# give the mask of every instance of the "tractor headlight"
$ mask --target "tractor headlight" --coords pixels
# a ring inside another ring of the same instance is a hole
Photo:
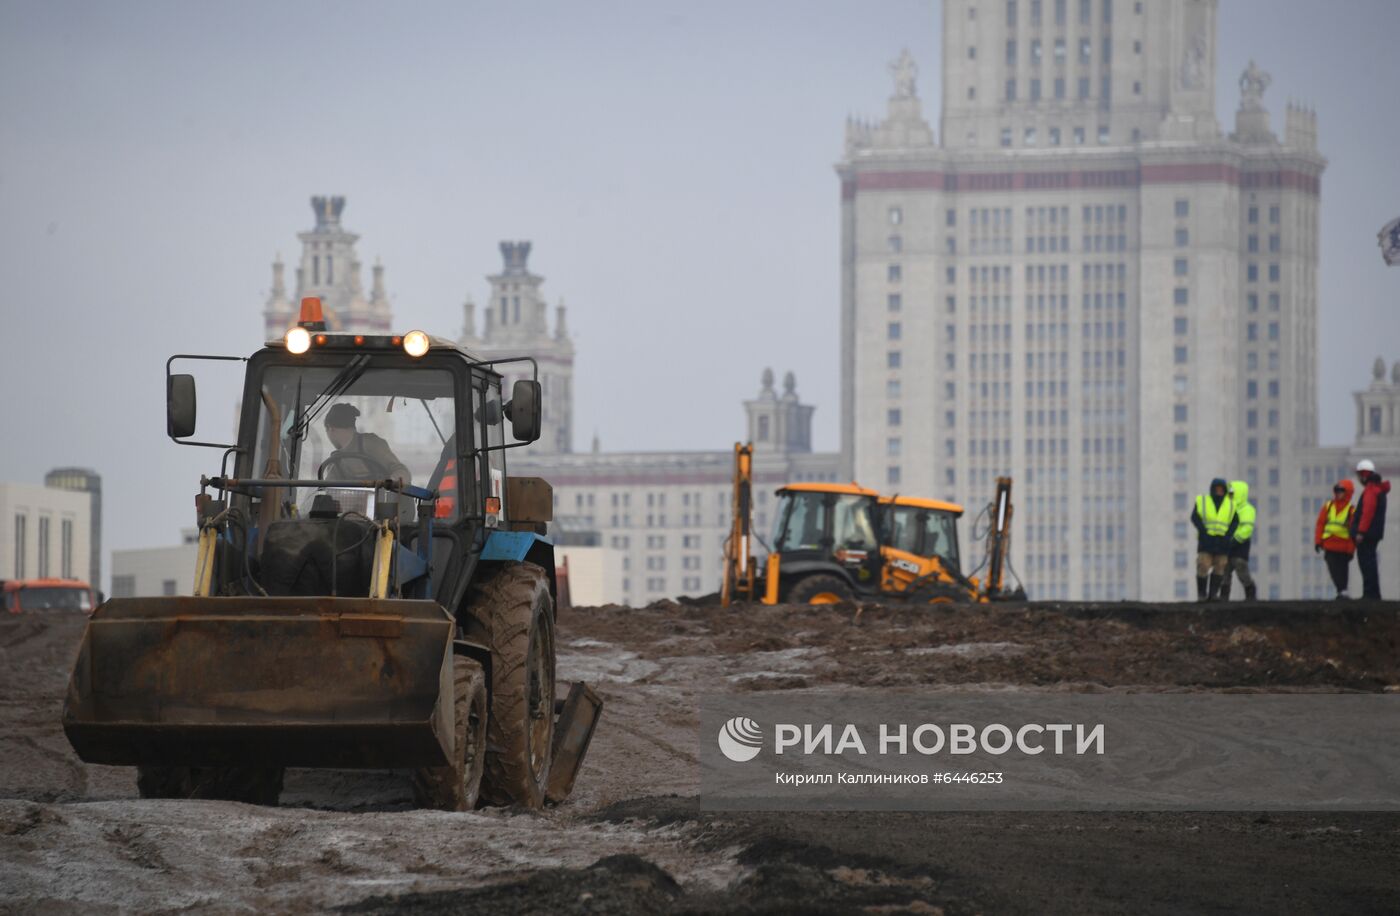
[[[293,327],[285,334],[285,344],[288,352],[294,354],[303,354],[309,350],[311,343],[311,336],[308,330],[302,327]]]
[[[419,330],[412,330],[403,337],[403,348],[407,355],[414,358],[420,357],[427,353],[430,343],[428,335],[424,332]]]

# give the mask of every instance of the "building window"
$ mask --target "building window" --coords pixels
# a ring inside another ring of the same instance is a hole
[[[901,339],[902,330],[900,322],[889,322],[887,325],[887,340],[896,341]]]
[[[1270,322],[1268,326],[1268,339],[1271,341],[1275,341],[1279,340],[1280,334],[1280,324],[1277,322]]]
[[[15,551],[14,560],[14,576],[18,579],[23,579],[27,577],[27,572],[25,564],[26,550],[27,516],[18,513],[15,517],[14,536]]]
[[[890,235],[887,240],[887,246],[890,252],[894,253],[898,253],[902,252],[902,236],[896,235]]]
[[[1032,146],[1036,145],[1037,139],[1037,129],[1034,127],[1027,127],[1024,132],[1024,145],[1028,146]]]
[[[1369,431],[1372,435],[1381,433],[1382,413],[1382,408],[1375,406],[1371,406],[1368,411],[1368,417]]]
[[[1247,222],[1250,224],[1258,224],[1258,208],[1252,206],[1248,208],[1247,215]]]
[[[969,46],[967,49],[967,56],[969,60],[976,60],[976,46]]]
[[[1280,278],[1280,265],[1277,263],[1270,263],[1268,270],[1268,278],[1270,282],[1278,282]]]
[[[956,296],[947,296],[945,300],[946,310],[949,313],[955,313],[956,309]]]
[[[37,573],[40,578],[48,578],[50,574],[50,517],[40,516],[38,524],[38,541],[37,545],[38,561]]]
[[[1252,234],[1247,237],[1247,251],[1250,253],[1257,253],[1259,250],[1258,236]]]
[[[887,282],[896,283],[902,281],[902,269],[900,264],[890,264],[887,268]]]
[[[899,312],[902,308],[902,296],[898,293],[892,293],[887,295],[887,309],[891,312]]]
[[[1183,404],[1176,404],[1174,407],[1174,412],[1173,414],[1174,422],[1187,422],[1188,410],[1187,405]]]
[[[887,457],[899,457],[901,452],[902,440],[900,437],[889,437],[887,440]]]
[[[1189,214],[1189,200],[1185,199],[1179,199],[1175,201],[1175,216],[1178,218],[1186,218]]]
[[[167,579],[162,581],[162,595],[167,596],[174,596],[178,593],[176,592],[177,582],[173,579]]]
[[[947,283],[952,284],[956,282],[956,267],[950,266],[945,269],[945,279]]]
[[[1042,60],[1042,47],[1040,39],[1033,39],[1030,45],[1030,59],[1033,64],[1039,64]]]
[[[1174,290],[1174,304],[1183,306],[1188,304],[1188,290],[1184,287],[1179,287]]]
[[[1247,267],[1247,282],[1257,282],[1258,278],[1258,265],[1254,263],[1250,263]]]
[[[1269,240],[1269,251],[1272,253],[1278,253],[1281,249],[1281,239],[1279,235],[1275,233],[1270,235]]]
[[[887,410],[887,425],[893,427],[897,427],[901,425],[901,411],[897,408],[892,408]]]
[[[1176,346],[1174,349],[1174,363],[1179,365],[1184,364],[1187,362],[1188,351],[1186,346]]]
[[[1175,335],[1185,335],[1188,331],[1188,320],[1184,317],[1176,317],[1173,321]]]
[[[1105,146],[1109,141],[1109,128],[1105,125],[1100,125],[1098,129],[1098,143]],[[1105,83],[1105,89],[1107,86],[1106,81]],[[1105,93],[1105,99],[1107,94]]]
[[[1006,81],[1005,86],[1005,101],[1016,101],[1016,79],[1011,79]]]
[[[1189,231],[1185,228],[1176,228],[1174,238],[1176,247],[1186,247],[1189,243]]]
[[[889,466],[887,469],[887,484],[893,485],[897,485],[901,483],[901,468],[898,466]]]
[[[1255,293],[1249,293],[1247,296],[1247,310],[1252,313],[1258,311],[1258,295]]]
[[[757,426],[757,438],[761,441],[767,441],[769,436],[769,424],[770,418],[767,416],[759,416]]]
[[[898,379],[891,379],[887,381],[887,397],[893,398],[897,398],[901,396],[901,381]]]
[[[1061,145],[1061,130],[1057,127],[1051,127],[1048,131],[1049,145],[1053,147],[1057,147]]]
[[[1091,43],[1089,38],[1081,38],[1079,42],[1079,63],[1084,64],[1089,63],[1091,58]],[[1086,79],[1083,83],[1088,84]]]
[[[1269,311],[1276,312],[1280,310],[1280,295],[1276,292],[1272,292],[1268,294]]]
[[[1054,96],[1056,100],[1064,100],[1066,92],[1066,80],[1062,77],[1056,77],[1054,80]],[[1058,133],[1058,127],[1055,132]]]
[[[890,207],[888,211],[888,220],[891,225],[898,225],[902,224],[903,216],[902,209],[899,207]]]
[[[1015,26],[1017,23],[1017,0],[1007,0],[1006,11],[1006,18],[1008,26]]]
[[[1269,212],[1269,222],[1272,224],[1278,224],[1280,220],[1280,208],[1277,206],[1271,206]]]
[[[1188,451],[1188,435],[1185,433],[1176,433],[1173,438],[1173,443],[1174,451],[1179,453]]]
[[[134,575],[113,575],[112,580],[112,598],[127,598],[136,597],[135,592],[135,579]]]
[[[1178,258],[1174,260],[1174,275],[1179,277],[1188,276],[1188,261],[1184,258]]]
[[[1085,141],[1085,129],[1082,127],[1075,127],[1073,130],[1073,139],[1075,145],[1083,145]]]
[[[1006,43],[1006,65],[1015,67],[1017,55],[1017,44],[1015,40],[1008,40]]]
[[[1077,82],[1077,98],[1082,101],[1089,99],[1090,94],[1089,87],[1089,78],[1085,77],[1080,77]]]
[[[61,523],[61,560],[60,575],[65,578],[73,578],[73,521],[65,518]]]
[[[1012,144],[1012,130],[1009,128],[1002,128],[1000,135],[1000,145],[1003,147],[1010,147]]]
[[[887,368],[892,369],[897,369],[901,367],[901,353],[897,350],[891,350],[887,352]]]

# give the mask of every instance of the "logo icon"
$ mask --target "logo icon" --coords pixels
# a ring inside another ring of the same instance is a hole
[[[756,757],[762,748],[762,730],[755,721],[746,717],[734,717],[727,721],[718,733],[718,745],[723,754],[730,760],[736,762],[746,762]]]

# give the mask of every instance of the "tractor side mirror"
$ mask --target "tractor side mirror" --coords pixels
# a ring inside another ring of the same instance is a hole
[[[511,420],[513,437],[518,441],[531,442],[540,439],[541,429],[541,387],[539,381],[529,380],[519,380],[514,383],[512,390],[512,400],[505,405],[505,415]]]
[[[194,375],[186,374],[168,375],[167,392],[167,434],[173,439],[185,438],[194,434],[196,426],[196,391]]]

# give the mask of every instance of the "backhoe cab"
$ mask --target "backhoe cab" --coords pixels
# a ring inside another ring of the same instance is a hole
[[[499,364],[477,360],[454,344],[419,332],[377,336],[328,333],[317,300],[304,300],[301,324],[248,358],[237,443],[186,442],[196,429],[194,378],[167,372],[168,432],[179,443],[224,447],[224,468],[202,479],[196,502],[200,534],[194,596],[109,600],[92,613],[62,712],[65,733],[83,761],[136,766],[142,796],[209,797],[275,803],[285,766],[411,768],[415,798],[423,806],[462,811],[482,802],[536,807],[568,795],[602,705],[583,683],[558,705],[555,684],[555,574],[553,545],[539,534],[552,511],[548,483],[507,476],[506,452],[540,436],[540,384],[531,377],[517,381],[504,404]]]

